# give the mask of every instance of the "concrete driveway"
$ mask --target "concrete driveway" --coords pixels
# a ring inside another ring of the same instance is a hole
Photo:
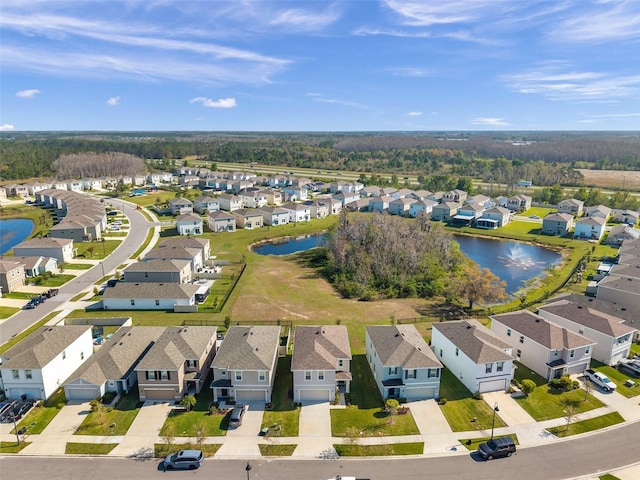
[[[142,407],[125,435],[119,445],[109,453],[114,456],[132,456],[144,451],[153,450],[154,445],[157,441],[161,429],[170,411],[173,406],[173,402],[157,402],[147,401]]]
[[[243,418],[242,425],[236,428],[229,429],[222,445],[216,454],[216,457],[233,457],[260,456],[258,444],[260,438],[259,435],[261,428],[264,411],[264,402],[257,404],[248,404]]]
[[[503,391],[497,392],[490,392],[482,394],[484,400],[492,410],[497,402],[499,410],[497,414],[508,426],[535,423],[535,419],[528,414],[513,398],[510,394]]]
[[[327,401],[318,403],[305,405],[301,408],[299,420],[299,433],[298,444],[292,456],[296,457],[311,458],[317,458],[324,451],[333,449],[333,441],[331,431],[330,405]]]

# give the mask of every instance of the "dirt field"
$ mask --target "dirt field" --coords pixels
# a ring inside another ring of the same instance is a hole
[[[600,187],[618,187],[632,190],[636,190],[640,189],[640,171],[628,171],[606,170],[596,170],[578,169],[583,174],[586,185],[594,185]]]

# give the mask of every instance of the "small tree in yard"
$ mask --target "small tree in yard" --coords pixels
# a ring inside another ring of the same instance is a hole
[[[175,438],[175,429],[173,425],[172,424],[168,424],[164,426],[163,431],[162,437],[168,448],[170,450],[172,444]]]
[[[524,379],[522,382],[522,390],[525,394],[529,395],[530,394],[535,390],[536,386],[535,382],[533,380],[529,379]]]
[[[201,420],[199,420],[194,424],[195,430],[195,435],[196,439],[198,442],[200,449],[202,448],[202,443],[206,437],[206,427],[205,423]]]
[[[398,414],[399,402],[399,401],[395,399],[390,398],[385,401],[385,407],[384,409],[387,415],[391,416],[391,422],[393,422],[393,417]]]
[[[184,407],[189,411],[195,406],[197,402],[196,398],[192,395],[186,395],[180,400],[180,405]]]

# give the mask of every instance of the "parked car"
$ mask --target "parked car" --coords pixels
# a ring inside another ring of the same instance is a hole
[[[168,470],[177,469],[187,469],[191,470],[199,468],[202,465],[204,458],[202,450],[181,450],[167,456],[164,461],[164,468]]]
[[[242,425],[242,422],[245,411],[245,405],[236,405],[232,411],[230,417],[229,423],[229,427],[238,427]]]
[[[631,373],[636,376],[640,376],[640,359],[624,359],[619,361],[618,365],[619,369],[621,369]]]
[[[516,452],[516,446],[513,439],[510,437],[503,437],[501,438],[495,438],[479,445],[477,452],[480,456],[486,460],[490,460],[501,457],[508,457]]]
[[[592,369],[587,369],[584,373],[585,378],[589,380],[596,385],[602,388],[606,392],[614,391],[616,388],[616,384],[604,374],[596,371]]]

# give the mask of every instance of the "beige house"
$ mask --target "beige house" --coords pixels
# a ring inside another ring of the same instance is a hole
[[[2,293],[9,293],[25,285],[25,271],[23,262],[14,260],[4,259],[0,261],[0,297]]]
[[[25,241],[19,244],[14,247],[14,254],[17,256],[43,256],[56,258],[60,262],[71,262],[74,257],[73,239],[55,238],[45,237],[47,238],[33,238]]]
[[[155,259],[131,264],[123,270],[124,280],[126,282],[182,283],[187,283],[191,281],[192,273],[190,260],[182,259]]]

